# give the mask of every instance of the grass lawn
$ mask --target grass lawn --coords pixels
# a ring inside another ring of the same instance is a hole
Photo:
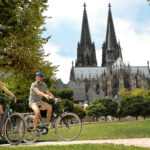
[[[123,122],[103,123],[95,123],[83,124],[83,129],[80,136],[79,136],[77,140],[87,140],[106,139],[116,139],[133,138],[137,138],[150,137],[150,120],[144,120],[142,121],[137,121]],[[20,146],[4,147],[0,147],[0,150],[42,150],[50,150],[48,149],[55,150],[102,150],[146,150],[149,148],[143,148],[131,146],[116,145],[106,144],[99,145],[97,144],[86,144],[82,145],[76,145],[56,146],[41,146],[37,147]],[[51,129],[48,134],[40,137],[39,141],[60,141],[60,140],[56,134],[54,129]],[[3,143],[1,139],[0,138],[0,143]]]
[[[13,147],[1,147],[0,149],[3,150],[148,150],[148,148],[143,148],[131,146],[116,145],[106,144],[108,145],[104,144],[100,145],[96,144],[88,144],[84,145],[74,145],[58,146],[40,146],[30,147],[26,146],[26,147],[21,146],[15,147],[17,146]]]
[[[144,120],[142,121],[137,121],[123,122],[105,123],[104,123],[84,124],[83,127],[81,134],[78,138],[77,140],[88,140],[105,139],[120,139],[131,138],[135,138],[150,137],[150,120]],[[55,133],[55,130],[51,130],[47,135],[44,135],[40,137],[39,141],[61,141]]]

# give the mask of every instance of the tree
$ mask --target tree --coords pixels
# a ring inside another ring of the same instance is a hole
[[[145,96],[146,90],[142,88],[136,88],[135,90],[131,91],[131,96],[142,96],[143,98],[144,94]]]
[[[119,119],[119,122],[121,118],[126,116],[123,115],[123,111],[119,106],[118,109],[115,115],[115,117]]]
[[[122,88],[119,92],[119,96],[123,98],[131,95],[131,92],[126,89],[127,88]]]
[[[109,115],[114,117],[117,111],[118,107],[118,103],[110,98],[99,98],[101,99],[97,99],[93,101],[93,104],[100,104],[106,108],[106,110],[104,114],[103,114],[105,117],[106,119],[108,115],[109,117]]]
[[[73,102],[67,99],[62,99],[62,104],[61,102],[60,109],[62,113],[63,111],[66,112],[66,111],[69,112],[73,112],[74,111],[74,107]]]
[[[29,92],[29,88],[34,78],[37,71],[43,71],[48,78],[55,75],[56,67],[49,62],[44,60],[47,55],[44,54],[43,44],[44,44],[48,41],[50,37],[44,38],[40,35],[46,30],[43,26],[45,22],[45,18],[46,18],[43,14],[47,7],[46,3],[40,0],[4,0],[0,0],[0,38],[1,38],[0,43],[0,67],[1,71],[7,74],[7,80],[4,81],[13,85],[7,84],[9,85],[9,89],[13,91],[18,96],[25,96]]]
[[[136,121],[137,119],[137,117],[142,114],[144,108],[143,107],[143,97],[139,96],[130,96],[128,97],[127,97],[121,100],[120,103],[121,110],[123,110],[123,114],[124,116],[128,116],[128,115],[136,117]]]
[[[150,99],[150,89],[148,89],[148,91],[147,89],[143,95],[144,98],[149,99]]]
[[[58,91],[58,96],[62,98],[62,99],[66,99],[74,101],[73,100],[73,90],[71,89],[62,89]]]
[[[50,90],[52,94],[56,97],[58,97],[58,91],[53,88],[48,89]]]
[[[97,103],[93,104],[93,103],[89,105],[86,109],[86,111],[87,115],[93,117],[94,118],[95,116],[98,122],[98,119],[101,115],[102,117],[104,113],[105,115],[106,108],[101,104]]]
[[[86,113],[84,109],[80,106],[76,104],[74,106],[74,113],[78,115],[79,116],[81,120],[86,116]]]
[[[62,99],[62,103],[60,105],[60,109],[63,113],[63,111],[74,112],[73,96],[73,91],[70,89],[64,89],[58,90],[58,91],[53,88],[50,88],[51,93],[52,92],[55,97],[58,97]],[[52,104],[55,102],[53,101],[54,100],[50,101],[50,105],[51,104],[54,106],[52,107],[56,106]]]
[[[143,107],[141,115],[144,117],[145,120],[145,117],[150,115],[150,98],[143,98]]]

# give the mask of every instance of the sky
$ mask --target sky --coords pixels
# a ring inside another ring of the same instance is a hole
[[[91,36],[92,39],[95,43],[97,61],[99,66],[101,66],[102,56],[102,45],[105,40],[106,36],[106,31],[108,12],[108,4],[110,3],[112,7],[111,8],[113,19],[117,40],[120,44],[122,49],[123,60],[125,64],[130,63],[131,66],[147,66],[147,61],[150,61],[150,8],[149,3],[145,0],[102,0],[49,0],[48,3],[49,6],[47,10],[44,14],[45,16],[52,17],[51,19],[46,19],[45,27],[48,29],[42,35],[43,37],[52,36],[48,43],[44,45],[45,54],[50,53],[50,55],[45,59],[49,61],[54,65],[59,66],[56,75],[57,79],[61,78],[64,83],[68,83],[70,75],[70,71],[72,66],[72,60],[74,63],[77,58],[77,44],[80,40],[82,23],[83,11],[83,6],[84,2],[86,3],[87,7],[86,7]]]

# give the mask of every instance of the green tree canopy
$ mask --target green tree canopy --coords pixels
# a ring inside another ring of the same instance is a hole
[[[84,109],[80,106],[76,104],[74,106],[74,113],[75,113],[79,116],[81,120],[86,116],[86,113]]]
[[[92,104],[94,103],[90,104],[86,109],[86,112],[88,116],[95,117],[97,118],[97,121],[99,117],[102,116],[103,116],[104,112],[105,114],[106,109],[102,104],[98,103]]]
[[[111,116],[115,116],[116,113],[118,108],[118,103],[110,98],[99,98],[101,99],[97,99],[93,101],[93,104],[100,104],[106,108],[106,110],[104,114],[103,114],[105,117],[110,115]]]
[[[127,97],[121,100],[120,103],[120,107],[121,107],[120,109],[124,112],[122,112],[124,116],[128,116],[128,115],[136,117],[136,118],[142,114],[144,108],[143,107],[143,97],[141,96],[130,96],[128,97]]]
[[[44,72],[44,73],[49,79],[51,76],[55,76],[56,67],[49,62],[44,60],[46,56],[44,53],[43,45],[47,42],[50,37],[43,38],[41,35],[46,30],[44,26],[46,17],[43,14],[47,7],[46,2],[39,0],[0,0],[0,38],[1,38],[0,43],[0,70],[5,73],[7,73],[7,79],[5,80],[6,84],[8,83],[10,89],[15,92],[18,96],[25,95],[29,92],[29,88],[35,76],[35,72],[40,71]]]
[[[73,102],[67,99],[62,99],[62,102],[60,106],[60,109],[63,113],[63,111],[66,112],[66,111],[69,112],[73,112],[74,111],[74,107]]]
[[[144,120],[146,116],[150,116],[150,98],[149,97],[145,97],[144,99],[143,97],[143,109],[141,113],[142,116],[144,116]]]
[[[62,98],[63,99],[73,100],[73,90],[71,89],[66,88],[66,89],[59,90],[58,92],[58,96]]]

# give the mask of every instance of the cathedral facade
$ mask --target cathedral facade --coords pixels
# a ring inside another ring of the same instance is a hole
[[[105,41],[102,46],[102,61],[101,66],[97,66],[97,62],[94,42],[92,42],[90,32],[86,8],[86,5],[84,4],[83,18],[82,25],[81,34],[81,38],[77,45],[77,58],[74,65],[72,62],[72,67],[70,73],[70,79],[69,83],[65,85],[59,78],[56,85],[56,89],[69,88],[74,91],[74,100],[76,103],[89,104],[97,98],[104,97],[109,97],[113,98],[117,100],[118,98],[118,91],[123,88],[125,88],[131,91],[137,88],[148,88],[150,85],[150,73],[149,62],[147,62],[147,66],[130,66],[130,64],[127,65],[123,63],[123,59],[121,47],[119,42],[117,42],[115,31],[110,4],[109,3],[108,17],[107,24],[106,37]]]

